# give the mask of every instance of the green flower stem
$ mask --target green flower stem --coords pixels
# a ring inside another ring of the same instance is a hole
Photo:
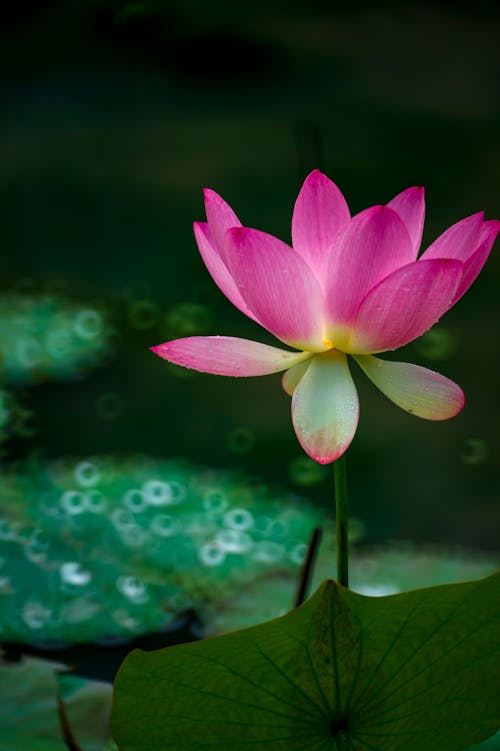
[[[345,455],[343,455],[334,462],[334,481],[336,513],[336,536],[337,558],[337,575],[338,583],[347,588],[348,586],[348,515]]]

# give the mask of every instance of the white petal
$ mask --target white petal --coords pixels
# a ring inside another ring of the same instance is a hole
[[[355,434],[359,417],[359,404],[356,389],[349,371],[346,355],[334,349],[326,353],[315,356],[300,381],[293,394],[292,405],[292,418],[297,436],[306,453],[318,463],[324,464],[334,461],[348,448]]]

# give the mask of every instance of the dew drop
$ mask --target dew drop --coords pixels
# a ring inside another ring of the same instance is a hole
[[[137,578],[132,576],[120,576],[117,581],[116,586],[119,592],[120,592],[135,604],[141,604],[146,602],[149,598],[144,582]]]
[[[80,486],[87,487],[91,487],[97,484],[100,479],[100,472],[97,466],[91,462],[85,461],[77,465],[74,471],[74,479]]]
[[[224,516],[224,524],[232,529],[244,531],[253,527],[254,523],[254,519],[252,514],[248,510],[240,508],[235,508],[226,512]]]
[[[145,543],[146,539],[146,533],[140,526],[133,524],[134,525],[127,526],[121,530],[120,534],[122,541],[126,546],[131,547],[140,547]]]
[[[80,339],[89,340],[95,339],[97,337],[101,334],[103,327],[103,319],[101,315],[98,311],[91,309],[87,309],[80,312],[77,316],[73,326],[74,331]]]
[[[146,507],[147,504],[142,491],[138,489],[130,489],[124,494],[123,498],[123,502],[126,507],[134,514],[142,512]]]
[[[285,550],[283,546],[273,541],[261,541],[255,545],[252,557],[259,562],[268,563],[277,563],[284,558]]]
[[[119,530],[135,526],[135,520],[133,515],[128,511],[124,509],[115,509],[111,514],[111,520],[115,527]]]
[[[199,554],[199,558],[202,563],[210,567],[217,566],[223,563],[225,559],[225,553],[216,545],[212,543],[207,543],[200,549]]]
[[[186,486],[179,482],[175,480],[171,480],[167,483],[170,489],[171,498],[170,502],[172,505],[176,505],[184,501],[187,496],[187,490]]]
[[[170,537],[176,534],[177,530],[177,525],[172,516],[165,514],[161,514],[154,517],[151,524],[151,530],[153,533],[163,537]]]
[[[208,491],[205,495],[203,502],[204,507],[207,512],[218,512],[222,511],[227,508],[228,504],[225,494],[222,490],[213,489]]]
[[[22,610],[22,618],[28,627],[36,630],[42,628],[50,618],[52,611],[49,609],[43,606],[43,604],[37,601],[26,601]]]
[[[107,508],[107,500],[103,493],[97,490],[89,490],[84,493],[84,499],[86,510],[92,513],[100,514],[105,512]]]
[[[237,530],[231,529],[227,529],[218,533],[215,540],[218,548],[225,552],[232,553],[244,553],[249,551],[253,547],[253,542],[249,535]]]
[[[142,490],[145,501],[149,504],[155,506],[170,505],[173,501],[173,496],[170,484],[157,480],[150,480],[143,485]]]
[[[71,515],[82,514],[85,510],[85,502],[84,495],[80,492],[72,490],[67,490],[61,497],[61,505],[66,512]]]
[[[92,578],[92,576],[90,572],[83,569],[80,563],[72,561],[69,561],[62,564],[60,568],[60,575],[61,579],[64,583],[74,585],[78,587],[84,586],[90,582]]]

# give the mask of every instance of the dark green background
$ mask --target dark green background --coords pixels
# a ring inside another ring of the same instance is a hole
[[[500,217],[500,16],[493,3],[336,4],[329,2],[138,2],[33,0],[4,6],[1,19],[0,220],[2,244],[2,288],[42,291],[59,287],[77,299],[101,302],[119,329],[114,362],[77,383],[38,385],[27,397],[37,418],[37,438],[9,446],[11,460],[39,448],[43,456],[141,451],[161,456],[182,455],[216,467],[242,466],[270,481],[289,483],[290,463],[302,453],[291,428],[288,399],[281,390],[278,376],[243,381],[177,373],[147,350],[184,329],[176,307],[185,302],[203,306],[197,332],[246,336],[271,343],[273,339],[233,308],[211,282],[192,239],[191,221],[204,218],[200,188],[208,185],[224,195],[245,223],[288,239],[292,205],[303,176],[317,165],[339,184],[354,211],[385,201],[410,184],[426,185],[428,212],[425,242],[465,215],[484,209],[488,218]],[[499,252],[497,247],[479,281],[442,323],[454,346],[436,360],[428,346],[409,345],[398,357],[432,367],[457,381],[466,390],[467,407],[456,420],[433,424],[410,417],[385,400],[353,365],[363,407],[359,429],[348,455],[352,511],[367,523],[367,539],[414,538],[496,549],[500,519],[498,480],[499,367],[497,359]],[[134,301],[147,299],[157,308],[158,321],[146,329],[132,326]],[[115,393],[123,407],[115,420],[103,419],[98,407],[103,394]],[[323,482],[297,489],[324,503],[331,491],[327,473]]]

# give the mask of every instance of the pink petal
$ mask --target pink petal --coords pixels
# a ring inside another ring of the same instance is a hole
[[[310,357],[309,353],[299,352],[290,352],[249,340],[231,337],[217,336],[202,337],[195,336],[166,342],[151,348],[154,353],[167,360],[178,365],[203,372],[217,375],[234,376],[257,376],[266,375],[288,369]]]
[[[416,260],[421,243],[425,216],[425,193],[424,188],[415,186],[407,189],[395,196],[387,205],[398,213],[406,227],[412,243],[414,252],[414,256],[412,260]]]
[[[368,377],[389,399],[406,411],[419,417],[430,420],[443,420],[451,418],[458,414],[464,406],[465,398],[462,389],[452,381],[431,370],[412,364],[382,360],[371,356],[355,356],[357,362]]]
[[[194,222],[193,228],[198,247],[202,258],[208,270],[216,284],[228,299],[247,316],[256,321],[258,320],[243,299],[227,267],[221,257],[213,242],[210,229],[207,222]]]
[[[292,221],[292,242],[294,249],[300,253],[312,269],[316,270],[320,279],[323,277],[325,259],[332,248],[338,232],[346,225],[350,218],[349,208],[339,188],[325,175],[318,170],[314,170],[307,177],[300,191],[295,204]]]
[[[323,464],[334,461],[348,448],[355,434],[359,417],[359,404],[356,389],[348,368],[347,359],[343,352],[331,351],[314,357],[294,392],[292,400],[292,419],[298,439],[306,453],[317,462]]]
[[[238,218],[232,209],[215,191],[208,189],[203,189],[204,196],[205,208],[208,224],[213,242],[222,259],[226,262],[225,239],[226,232],[229,228],[242,226]]]
[[[328,338],[335,343],[335,328],[349,327],[353,324],[360,305],[367,294],[375,285],[396,269],[411,262],[413,258],[413,248],[406,228],[398,214],[393,209],[383,206],[374,206],[356,215],[342,232],[328,266],[327,305],[327,313],[329,325]]]
[[[357,354],[373,353],[400,347],[418,337],[430,328],[451,306],[462,275],[463,264],[458,261],[447,259],[437,259],[429,261],[420,260],[397,270],[371,291],[361,305],[348,351]]]
[[[472,255],[476,249],[479,243],[483,220],[484,212],[480,212],[466,218],[451,226],[434,241],[421,256],[421,259],[452,258],[460,261],[464,261]]]
[[[295,389],[311,363],[311,360],[306,360],[286,370],[282,377],[282,386],[285,392],[290,396],[292,396]]]
[[[500,230],[500,221],[495,220],[491,220],[483,223],[480,235],[479,245],[475,252],[465,261],[463,275],[454,299],[454,303],[465,293],[478,276],[486,261],[489,255],[496,238]]]
[[[269,234],[247,228],[233,228],[228,231],[227,253],[230,271],[241,295],[260,323],[278,338],[291,346],[311,351],[325,351],[328,347],[322,341],[322,321],[323,303],[321,289],[314,274],[300,255],[284,243]]]

